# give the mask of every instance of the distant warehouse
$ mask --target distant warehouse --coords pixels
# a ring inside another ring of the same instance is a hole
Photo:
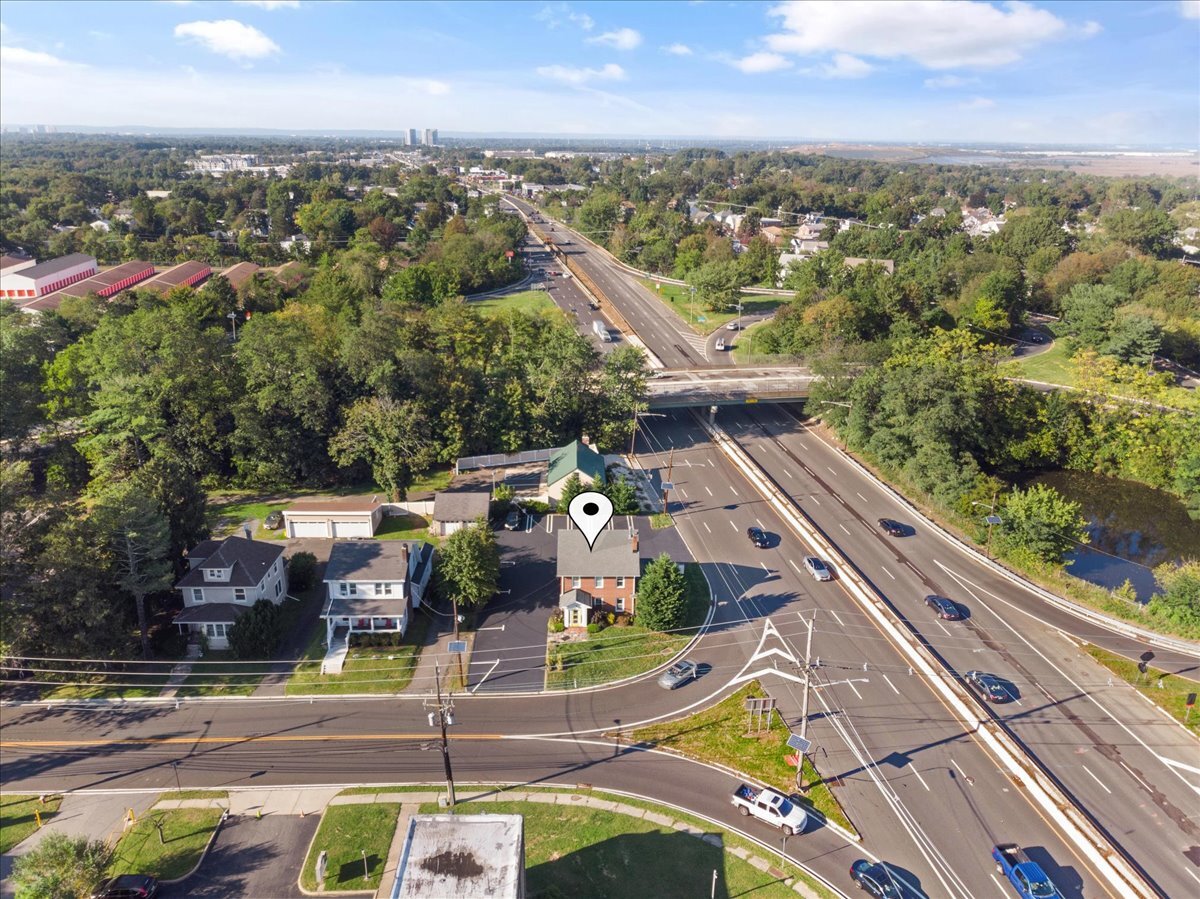
[[[257,264],[252,262],[244,261],[235,264],[227,268],[219,273],[224,277],[236,291],[257,272],[261,267]]]
[[[103,298],[110,298],[120,292],[133,286],[155,274],[155,268],[153,264],[141,261],[132,261],[111,268],[35,300],[21,304],[22,311],[37,312],[57,310],[65,297],[82,297],[93,293]]]
[[[0,297],[20,303],[39,298],[97,274],[97,259],[86,254],[76,253],[30,266],[12,265],[0,270]]]
[[[142,288],[154,290],[164,294],[179,286],[197,287],[212,274],[212,268],[206,263],[198,261],[188,261],[161,272],[140,285]]]

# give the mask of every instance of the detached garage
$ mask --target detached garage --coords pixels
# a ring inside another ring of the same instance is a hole
[[[372,538],[383,516],[383,505],[375,496],[369,499],[351,497],[343,499],[319,499],[298,501],[283,512],[285,531],[289,538]]]

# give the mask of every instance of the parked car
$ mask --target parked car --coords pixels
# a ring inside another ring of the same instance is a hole
[[[747,536],[755,547],[760,548],[769,548],[769,541],[767,535],[760,527],[752,526],[747,529]]]
[[[92,899],[151,899],[159,893],[159,882],[154,876],[133,874],[125,874],[105,880],[92,895]]]
[[[271,530],[277,530],[283,526],[284,520],[281,511],[272,511],[264,518],[264,528]]]
[[[864,858],[854,862],[850,868],[850,875],[856,886],[871,896],[883,899],[914,899],[924,896],[908,879],[905,875],[885,863],[872,863]]]
[[[973,670],[967,672],[964,677],[965,682],[988,702],[1003,703],[1010,701],[1014,698],[1006,683],[993,674]]]
[[[804,558],[804,567],[816,581],[828,581],[832,580],[832,572],[828,565],[820,559],[816,557],[809,556]]]
[[[878,521],[879,526],[890,536],[899,537],[905,536],[906,532],[906,528],[897,521],[887,518],[880,518]]]
[[[934,610],[937,616],[942,619],[954,621],[961,620],[963,616],[957,605],[951,600],[947,598],[935,595],[930,595],[925,597],[924,601],[926,606]]]
[[[781,828],[787,835],[801,834],[806,828],[808,819],[807,814],[800,805],[792,802],[782,794],[768,787],[757,789],[743,783],[734,791],[732,802],[743,816],[753,816]]]
[[[503,525],[504,529],[512,531],[519,530],[521,526],[521,511],[518,509],[512,509],[506,516]]]
[[[659,676],[658,685],[668,690],[672,690],[695,678],[698,673],[698,667],[696,663],[689,660],[681,660],[670,667]]]

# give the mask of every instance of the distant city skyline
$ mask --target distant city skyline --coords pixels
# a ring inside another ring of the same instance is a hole
[[[734,139],[1196,147],[1200,126],[1200,0],[1156,2],[896,2],[638,3],[331,3],[265,0],[70,4],[5,2],[0,32],[0,124],[76,127],[301,132],[407,132],[411,123],[438,122],[442,134]],[[423,144],[430,127],[414,129]]]

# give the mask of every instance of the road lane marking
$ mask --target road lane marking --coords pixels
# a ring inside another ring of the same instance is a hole
[[[704,488],[710,497],[713,497],[713,494],[710,488],[708,488],[705,484]]]
[[[760,562],[760,566],[763,568],[764,572],[770,575],[771,572],[765,564],[765,563]]]
[[[810,448],[802,441],[797,441],[803,449],[807,450]]]
[[[848,680],[846,683],[852,690],[861,701],[862,695],[855,686],[853,680]]]
[[[850,532],[845,527],[845,526],[840,523],[838,524],[839,528],[844,531],[843,532],[849,536]]]
[[[1124,761],[1119,761],[1119,764],[1145,789],[1150,793],[1153,794],[1154,790],[1141,779]]]
[[[958,764],[952,757],[951,762],[954,766],[965,779],[966,779],[970,784],[971,780],[964,770]]]
[[[1196,774],[1200,774],[1200,768],[1185,764],[1163,756],[1159,756],[1160,761],[1169,766],[1176,767]]]
[[[989,872],[989,875],[998,888],[1005,897],[1009,897],[1010,893],[1002,886],[1000,881],[997,878],[995,874]]]
[[[867,502],[866,498],[860,493],[856,491],[856,495],[865,502]]]
[[[795,479],[794,478],[794,477],[790,471],[786,469],[783,470],[787,477]]]
[[[740,495],[734,486],[731,483],[730,488],[735,496]]]
[[[0,740],[0,748],[36,747],[40,748],[103,747],[126,745],[172,745],[219,744],[309,742],[356,742],[370,742],[404,740],[425,742],[431,739],[429,733],[395,733],[391,734],[356,734],[264,735],[167,737],[126,738],[111,740]],[[450,739],[481,741],[507,739],[503,734],[459,734],[449,734]]]
[[[820,501],[814,496],[810,496],[810,499],[814,502],[819,506],[821,505]]]
[[[912,766],[912,771],[920,781],[927,791],[931,791],[929,786],[916,768]]]
[[[949,630],[945,626],[942,622],[940,618],[934,618],[935,622],[943,631],[948,637],[952,636]]]
[[[1099,778],[1084,765],[1081,764],[1081,768],[1093,778],[1107,793],[1112,794],[1112,790],[1107,787]]]
[[[881,570],[891,578],[894,580],[896,579],[886,567],[881,566]]]
[[[891,688],[897,695],[900,695],[900,692],[894,685],[887,676],[886,674],[881,674],[883,678]]]
[[[707,522],[702,522],[703,525],[708,533],[712,533],[711,529],[708,524]]]
[[[1200,884],[1200,876],[1199,876],[1190,870],[1186,868],[1183,869],[1191,876]]]
[[[789,558],[788,561],[791,566],[795,569],[797,573],[801,573],[801,569],[797,566],[793,560]]]
[[[844,623],[837,614],[835,610],[829,609],[830,613],[835,619],[838,622],[839,626],[845,627]]]
[[[686,498],[686,493],[682,487],[680,487],[676,488],[676,490],[679,494],[685,498]]]

